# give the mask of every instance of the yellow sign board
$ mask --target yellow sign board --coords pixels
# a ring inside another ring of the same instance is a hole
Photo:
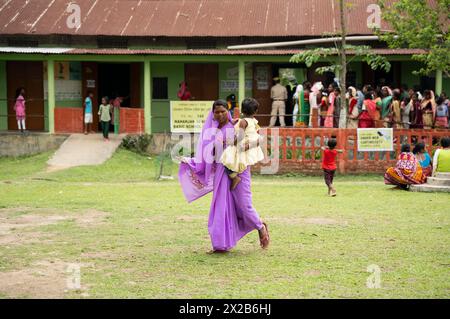
[[[357,143],[358,151],[393,151],[393,128],[364,128],[362,129],[357,129]]]
[[[209,112],[212,108],[213,101],[170,101],[170,125],[172,133],[199,133],[207,116]]]

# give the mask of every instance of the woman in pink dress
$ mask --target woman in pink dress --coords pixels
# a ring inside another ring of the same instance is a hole
[[[25,110],[25,100],[24,96],[25,94],[25,90],[22,86],[16,90],[16,98],[14,108],[15,113],[16,111],[16,119],[18,124],[18,128],[22,133],[26,130],[25,123],[25,119],[26,115]]]

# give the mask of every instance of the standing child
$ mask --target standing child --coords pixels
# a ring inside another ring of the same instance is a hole
[[[106,96],[102,98],[102,104],[100,105],[98,114],[100,117],[101,124],[103,135],[105,142],[110,140],[109,139],[108,134],[109,136],[109,127],[111,119],[111,106],[109,103],[109,98]]]
[[[25,104],[25,100],[24,96],[25,94],[25,90],[22,86],[16,90],[16,98],[14,108],[15,113],[16,111],[16,118],[18,125],[18,129],[23,133],[24,133],[26,129],[25,124],[26,111]]]
[[[87,131],[92,132],[92,125],[93,119],[92,104],[92,100],[94,96],[92,92],[90,90],[85,100],[84,119],[84,127],[85,125],[84,133],[86,136],[89,132]]]
[[[324,176],[325,182],[328,187],[328,196],[336,196],[336,190],[333,186],[333,181],[336,169],[337,168],[336,163],[336,157],[338,152],[342,154],[342,150],[335,150],[337,143],[336,139],[332,138],[327,141],[327,147],[321,147],[324,152],[322,166],[324,172]]]
[[[259,104],[254,98],[246,98],[242,103],[241,110],[245,118],[239,120],[235,125],[236,135],[235,144],[227,147],[224,151],[221,157],[221,161],[225,167],[225,168],[230,179],[232,180],[231,189],[234,190],[241,180],[238,175],[246,170],[248,165],[253,165],[264,159],[264,155],[260,146],[259,145],[258,122],[254,117],[258,109]]]

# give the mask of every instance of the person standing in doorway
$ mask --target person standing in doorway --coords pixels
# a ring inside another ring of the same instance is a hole
[[[179,86],[179,90],[177,94],[180,100],[185,101],[187,101],[191,100],[191,94],[188,88],[188,84],[184,81],[182,82],[181,82]]]
[[[25,120],[26,116],[25,99],[24,97],[25,93],[25,88],[21,87],[16,90],[15,101],[14,110],[16,114],[16,119],[18,124],[18,128],[22,133],[26,133]]]
[[[93,113],[92,108],[92,104],[93,96],[94,98],[93,92],[89,91],[84,103],[84,134],[87,135],[89,131],[90,132],[92,133]]]
[[[273,79],[275,84],[271,89],[272,109],[271,114],[270,127],[276,126],[275,125],[277,117],[277,113],[279,115],[280,125],[282,127],[286,127],[284,119],[285,113],[285,109],[286,107],[285,102],[288,96],[286,88],[280,84],[280,79],[277,77]]]
[[[102,98],[102,104],[100,105],[98,114],[100,117],[101,124],[104,140],[105,142],[110,140],[109,139],[109,127],[111,119],[111,106],[109,103],[109,98],[106,96]]]

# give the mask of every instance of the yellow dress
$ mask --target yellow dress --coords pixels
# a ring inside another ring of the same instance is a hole
[[[256,164],[264,159],[264,154],[260,146],[256,146],[259,139],[258,129],[259,129],[258,121],[253,118],[246,118],[244,119],[248,124],[244,133],[244,138],[236,145],[228,146],[224,151],[221,157],[221,163],[233,172],[241,173],[246,170],[247,166]],[[239,121],[234,127],[237,135],[239,131]],[[250,144],[250,150],[244,151],[246,142]]]

